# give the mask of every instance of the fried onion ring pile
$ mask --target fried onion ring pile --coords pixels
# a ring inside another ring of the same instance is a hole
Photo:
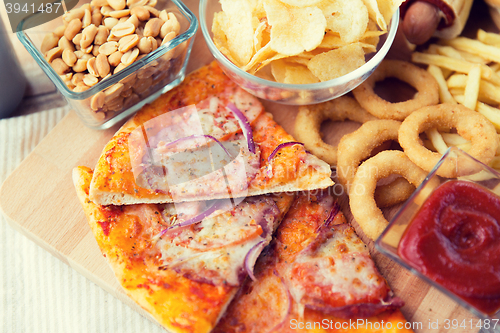
[[[295,122],[295,135],[296,139],[304,144],[306,149],[318,157],[331,165],[336,165],[337,161],[337,147],[328,144],[324,142],[321,136],[320,129],[322,122],[328,119],[335,121],[344,121],[348,119],[356,122],[363,123],[367,121],[377,119],[364,110],[355,99],[347,96],[343,96],[334,100],[319,104],[300,107]]]
[[[398,131],[402,122],[392,120],[373,120],[365,123],[357,130],[342,137],[338,145],[338,150],[337,173],[339,182],[349,189],[361,162],[367,158],[369,158],[372,151],[383,143],[391,140],[398,141]],[[415,189],[415,187],[403,179],[400,178],[387,185],[383,185],[378,187],[375,194],[376,200],[379,207],[389,207],[408,199]]]
[[[378,67],[371,76],[364,81],[360,86],[352,91],[356,99],[363,108],[371,114],[382,119],[387,119],[402,120],[419,108],[426,106],[434,105],[439,103],[439,90],[437,82],[431,74],[424,70],[408,62],[396,60],[384,60]],[[405,82],[414,87],[417,91],[413,99],[396,103],[392,103],[383,99],[375,93],[374,88],[376,82],[382,81],[389,77],[393,77]]]
[[[466,107],[458,104],[441,104],[422,108],[408,116],[401,125],[399,131],[399,142],[408,158],[425,171],[430,172],[434,167],[441,157],[441,154],[429,150],[422,145],[419,134],[429,129],[438,127],[455,128],[458,134],[467,140],[471,140],[471,147],[468,152],[469,155],[486,164],[488,164],[494,157],[499,144],[499,138],[493,125],[483,116],[477,112],[473,111]],[[452,163],[450,159],[448,164],[441,167],[438,175],[449,178],[457,177],[456,163]]]
[[[420,185],[427,176],[427,172],[416,166],[402,151],[383,151],[362,163],[359,167],[352,184],[349,196],[349,201],[352,213],[355,219],[366,235],[372,239],[376,239],[383,231],[389,222],[384,218],[382,211],[377,206],[374,197],[377,181],[393,174],[399,174],[416,187]]]

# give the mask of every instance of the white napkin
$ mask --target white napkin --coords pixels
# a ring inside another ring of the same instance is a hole
[[[40,332],[55,333],[89,333],[100,332],[135,333],[142,332],[155,333],[166,332],[157,325],[143,317],[31,241],[8,225],[4,216],[0,213],[0,332],[17,333],[36,333]],[[8,176],[63,117],[69,111],[68,106],[20,117],[0,120],[0,185]]]

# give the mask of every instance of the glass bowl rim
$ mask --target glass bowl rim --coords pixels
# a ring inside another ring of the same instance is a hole
[[[200,0],[199,9],[199,15],[201,30],[207,45],[215,59],[235,73],[246,80],[259,85],[275,88],[301,91],[306,90],[316,90],[325,89],[346,84],[353,80],[363,76],[363,74],[368,73],[376,68],[385,57],[392,45],[395,38],[399,23],[400,8],[398,8],[391,18],[390,27],[385,41],[381,48],[376,53],[373,57],[360,67],[350,73],[334,79],[322,82],[305,84],[293,84],[281,83],[260,78],[244,71],[237,66],[218,50],[213,41],[208,30],[206,18],[206,8],[209,0]]]
[[[35,45],[31,41],[27,35],[23,30],[16,32],[17,37],[42,69],[65,97],[75,100],[84,100],[105,89],[117,83],[135,72],[146,65],[159,58],[182,43],[194,37],[199,26],[197,18],[191,10],[180,0],[168,0],[174,3],[189,23],[189,27],[181,34],[177,36],[169,42],[153,51],[143,58],[126,67],[118,73],[112,75],[109,79],[103,80],[83,92],[75,92],[69,89],[60,76],[55,71]]]

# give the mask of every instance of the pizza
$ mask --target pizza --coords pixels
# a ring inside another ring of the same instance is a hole
[[[131,119],[123,125],[105,147],[96,165],[90,187],[90,199],[97,204],[106,205],[200,201],[228,198],[242,198],[270,193],[291,192],[324,188],[333,185],[329,165],[306,151],[302,144],[297,142],[265,112],[261,103],[230,80],[214,62],[190,74],[181,85],[144,107]]]
[[[178,217],[172,203],[162,204],[144,204],[113,206],[100,206],[89,199],[89,188],[93,173],[88,167],[78,167],[73,170],[73,179],[79,199],[98,245],[126,294],[144,309],[169,332],[210,332],[222,315],[244,280],[249,274],[253,276],[253,266],[262,250],[269,244],[273,233],[293,201],[294,196],[285,194],[249,197],[233,207],[224,199],[224,205],[198,223],[177,227],[175,222]],[[191,207],[190,212],[195,214],[204,209],[204,203],[188,202]]]
[[[352,226],[347,223],[334,198],[326,190],[315,194],[309,193],[299,194],[277,230],[274,240],[258,260],[255,269],[255,280],[247,279],[214,331],[218,333],[303,332],[412,332],[404,328],[406,321],[398,309],[404,303],[393,294],[382,275],[378,272],[365,244],[357,237]]]

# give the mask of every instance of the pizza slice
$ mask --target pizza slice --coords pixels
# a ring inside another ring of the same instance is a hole
[[[143,204],[120,206],[100,206],[89,200],[89,187],[93,174],[91,169],[79,166],[73,170],[73,179],[79,199],[97,242],[124,291],[169,332],[208,332],[212,330],[248,274],[253,275],[253,267],[262,250],[270,243],[273,233],[293,201],[294,195],[280,194],[247,198],[236,205],[229,200],[206,202],[187,202],[182,205],[164,204]]]
[[[403,305],[401,300],[393,295],[385,280],[375,266],[364,243],[356,235],[353,228],[346,221],[333,197],[325,192],[316,195],[305,193],[298,195],[278,229],[275,238],[259,259],[255,268],[255,280],[247,279],[214,331],[219,333],[302,332],[412,332],[404,329],[406,321],[398,308]]]
[[[270,193],[289,192],[325,188],[332,185],[330,166],[306,151],[302,144],[297,142],[265,112],[261,103],[230,80],[214,62],[188,75],[182,84],[143,108],[119,130],[105,147],[98,161],[90,187],[90,199],[97,204],[106,205],[200,201],[227,198],[241,198]]]

